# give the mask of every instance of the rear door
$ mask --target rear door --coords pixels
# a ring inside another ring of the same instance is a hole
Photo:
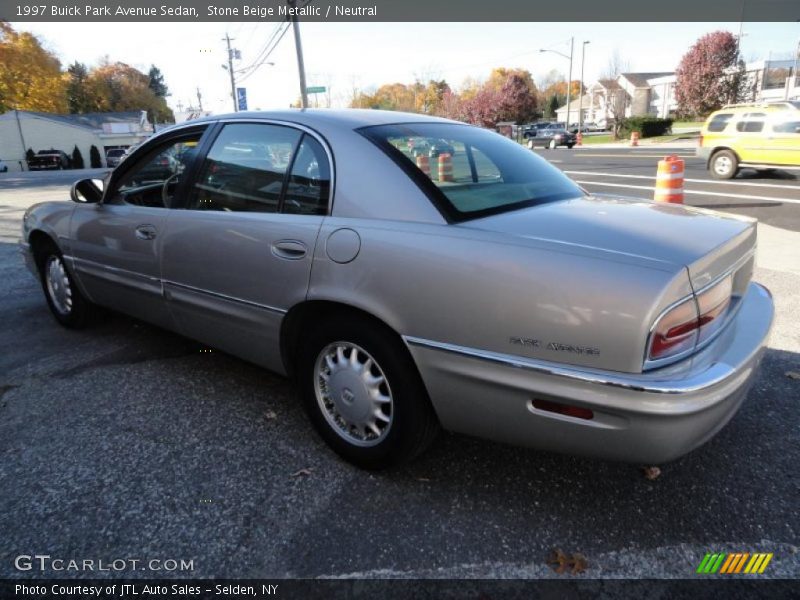
[[[78,277],[92,300],[98,303],[164,327],[174,327],[164,299],[160,273],[161,244],[168,214],[172,209],[174,200],[180,193],[183,175],[191,165],[195,150],[204,132],[205,127],[196,127],[161,139],[142,154],[131,158],[131,163],[120,175],[112,178],[100,204],[81,205],[74,211],[71,223],[74,265]]]
[[[742,162],[755,163],[760,164],[768,161],[766,149],[767,135],[765,128],[766,114],[763,112],[748,112],[743,114],[737,121],[735,127],[737,144],[735,148],[739,157]]]
[[[167,296],[182,333],[277,371],[282,371],[279,344],[280,323],[287,309],[306,298],[314,249],[318,233],[329,204],[331,172],[330,159],[320,140],[311,132],[283,124],[260,122],[230,122],[221,127],[186,195],[186,202],[182,209],[171,214],[163,244],[162,273]]]

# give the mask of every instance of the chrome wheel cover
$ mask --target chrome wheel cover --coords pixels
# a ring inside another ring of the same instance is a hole
[[[393,420],[393,399],[389,384],[381,368],[372,356],[360,347],[350,342],[338,341],[326,346],[319,354],[314,366],[314,386],[317,402],[327,422],[338,435],[351,444],[362,447],[375,446],[384,440],[390,431]]]
[[[727,175],[731,170],[733,166],[732,160],[727,156],[722,155],[714,159],[714,169],[717,174],[722,175]]]
[[[48,294],[57,312],[65,317],[70,314],[73,305],[71,285],[65,268],[62,259],[58,256],[52,255],[48,257],[45,266],[45,280]]]

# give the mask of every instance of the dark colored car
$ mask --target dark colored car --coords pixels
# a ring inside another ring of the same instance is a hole
[[[556,124],[550,122],[540,121],[523,127],[523,131],[522,135],[524,139],[528,139],[537,135],[539,131],[550,127]]]
[[[539,146],[554,149],[560,146],[566,146],[571,149],[576,143],[577,139],[575,135],[564,129],[547,127],[538,131],[536,135],[528,138],[527,144],[530,149]]]
[[[414,155],[425,154],[432,158],[436,158],[440,155],[444,154],[455,155],[455,148],[445,140],[438,139],[428,140],[421,138],[410,138],[408,142],[408,148]]]
[[[29,170],[61,170],[70,168],[71,161],[65,152],[53,149],[38,151],[34,157],[27,161]]]

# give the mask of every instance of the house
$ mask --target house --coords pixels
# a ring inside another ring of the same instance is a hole
[[[141,142],[153,133],[153,125],[149,123],[146,111],[76,114],[63,115],[25,111],[10,111],[0,116],[0,158],[8,165],[10,170],[26,170],[26,150],[31,148],[34,152],[50,148],[65,151],[70,157],[76,145],[79,149],[86,166],[90,166],[90,150],[93,145],[99,149],[102,165],[106,166],[105,157],[106,151],[115,148],[124,148]]]
[[[591,111],[591,95],[587,92],[581,99],[575,98],[569,104],[569,118],[570,124],[574,124],[593,121],[589,118]],[[567,121],[567,105],[565,105],[556,110],[556,121],[566,123]]]
[[[615,79],[602,79],[590,85],[581,103],[584,112],[583,121],[606,125],[621,117],[650,115],[665,118],[674,113],[677,108],[674,92],[675,78],[674,73],[664,72],[646,72],[642,73],[622,73]],[[566,105],[557,110],[559,120],[566,117]],[[574,109],[577,116],[578,105],[577,100],[570,106],[570,114]],[[570,116],[572,122],[578,121]],[[588,106],[584,106],[583,102],[588,102]]]

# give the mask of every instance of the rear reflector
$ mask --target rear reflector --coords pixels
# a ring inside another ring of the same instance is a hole
[[[540,410],[551,412],[577,418],[589,420],[593,418],[593,411],[586,408],[537,399],[533,399],[532,403],[534,407]]]

